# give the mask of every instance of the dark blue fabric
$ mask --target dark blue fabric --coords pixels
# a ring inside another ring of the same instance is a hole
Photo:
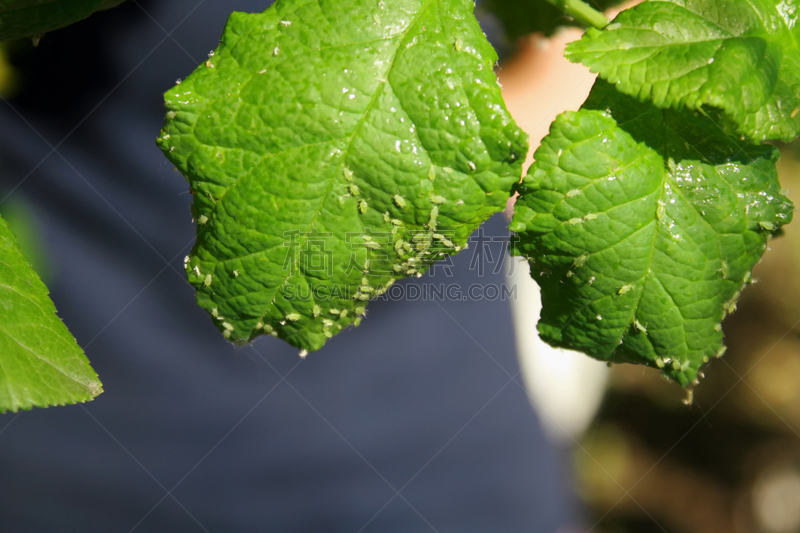
[[[181,532],[185,531],[368,532],[552,532],[567,523],[572,508],[563,461],[548,445],[520,386],[508,303],[501,301],[377,301],[360,328],[348,330],[301,363],[295,349],[275,339],[262,338],[249,347],[235,348],[225,342],[205,312],[195,306],[193,290],[183,278],[183,259],[194,239],[186,183],[154,145],[163,117],[161,93],[194,68],[216,44],[229,11],[262,11],[268,2],[176,0],[145,4],[155,23],[133,2],[68,31],[95,31],[111,66],[100,85],[71,90],[71,105],[38,102],[44,96],[59,98],[60,85],[81,85],[97,57],[71,56],[76,77],[58,61],[63,77],[32,89],[27,97],[0,106],[0,183],[8,192],[29,175],[14,193],[29,199],[39,218],[55,276],[48,282],[61,317],[80,341],[107,391],[91,404],[0,415],[0,502],[0,532]],[[463,290],[473,283],[501,285],[503,274],[492,274],[501,244],[497,241],[483,277],[469,267],[474,248],[457,257],[452,279],[445,272],[401,284],[459,283]],[[60,33],[47,37],[30,60],[70,44]],[[504,235],[504,221],[497,217],[488,226],[487,235]],[[96,110],[60,145],[60,141],[96,106]],[[170,31],[185,19],[170,39],[158,25]]]

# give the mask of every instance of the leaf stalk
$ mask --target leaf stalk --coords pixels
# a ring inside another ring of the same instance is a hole
[[[584,2],[580,0],[548,0],[548,2],[565,12],[569,16],[586,26],[593,27],[601,29],[607,25],[609,21],[605,15]]]

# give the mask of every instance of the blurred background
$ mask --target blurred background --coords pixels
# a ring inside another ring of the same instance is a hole
[[[723,323],[728,350],[724,358],[711,361],[690,405],[685,405],[686,391],[663,380],[655,370],[619,364],[610,369],[598,362],[549,349],[530,336],[536,307],[513,307],[520,364],[532,404],[555,451],[543,452],[542,463],[524,472],[542,473],[543,464],[570,465],[547,471],[548,479],[571,478],[563,486],[575,488],[583,509],[558,501],[558,515],[535,531],[626,533],[670,532],[679,533],[800,533],[800,275],[800,226],[795,222],[775,241],[754,273],[756,283],[743,292],[737,311]],[[567,63],[561,56],[565,43],[580,36],[578,30],[513,23],[518,2],[479,2],[478,12],[489,36],[501,52],[500,77],[510,111],[531,137],[533,151],[558,112],[579,108],[594,79],[583,67]],[[20,109],[49,115],[52,131],[68,132],[76,118],[95,105],[100,89],[109,90],[120,76],[96,69],[92,62],[68,61],[52,51],[54,44],[71,39],[85,48],[69,50],[95,58],[105,55],[102,23],[138,11],[129,5],[95,20],[45,39],[39,52],[27,42],[0,43],[0,94]],[[22,194],[11,197],[0,209],[17,233],[24,251],[47,283],[54,284],[54,298],[69,303],[68,295],[57,288],[65,269],[53,267],[43,250],[54,244],[43,245],[36,208]],[[115,409],[102,410],[102,401],[146,404],[149,390],[109,388],[122,373],[136,369],[88,353],[107,384],[108,391],[91,410],[125,440],[126,426],[146,426],[153,421],[125,418],[114,424]],[[796,204],[800,199],[800,143],[780,145],[782,156],[779,168],[782,184]],[[216,372],[232,380],[252,378],[254,358],[240,357],[233,371],[216,359],[200,358],[210,377]],[[174,180],[169,193],[177,195],[184,182],[162,162],[154,181]],[[11,451],[51,434],[32,424],[29,440],[8,441]],[[57,99],[44,89],[61,80],[84,78],[95,85],[64,84]],[[184,530],[174,518],[157,519],[152,531]],[[218,38],[218,33],[196,45],[188,34],[178,38],[194,52]],[[72,318],[71,328],[88,339],[96,330]],[[475,531],[531,531],[524,526],[486,526]],[[289,349],[276,364],[283,373],[294,369]],[[133,451],[157,464],[165,458],[136,448],[132,435]],[[192,61],[184,56],[175,78],[191,70]],[[522,284],[524,269],[515,268],[511,280]],[[188,309],[192,295],[183,295],[178,309]],[[169,87],[161,82],[148,86],[158,94]],[[57,410],[48,410],[46,415],[30,413],[41,420],[56,416]],[[349,436],[363,434],[356,419]],[[194,310],[192,320],[204,325],[202,313]],[[209,341],[218,351],[226,349],[215,337]],[[290,400],[283,398],[278,405],[288,413]],[[171,13],[161,21],[178,22],[180,17]],[[141,12],[135,24],[150,24]],[[0,521],[0,531],[29,531],[33,529],[5,529]],[[309,376],[309,383],[320,383],[320,377]],[[382,310],[377,308],[375,322],[380,323]],[[170,379],[181,379],[173,368]],[[198,364],[188,357],[181,364]],[[159,498],[142,505],[144,511]],[[23,470],[5,469],[19,476]],[[545,492],[535,496],[545,503]],[[173,47],[172,56],[184,53]]]

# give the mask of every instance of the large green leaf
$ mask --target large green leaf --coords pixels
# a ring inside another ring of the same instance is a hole
[[[528,142],[506,111],[492,67],[497,57],[476,23],[472,0],[364,0],[332,1],[280,0],[262,14],[232,14],[219,47],[207,62],[166,95],[167,119],[158,144],[190,182],[199,237],[186,263],[189,281],[196,287],[198,303],[210,312],[226,338],[242,343],[268,332],[310,352],[320,348],[327,339],[363,315],[367,301],[388,288],[395,279],[423,272],[436,260],[461,248],[472,231],[484,220],[504,207],[512,186],[519,178]]]
[[[736,132],[756,140],[780,139],[791,140],[800,133],[800,32],[798,7],[794,0],[699,0],[695,1],[662,0],[645,2],[623,12],[603,30],[589,29],[581,40],[570,44],[566,54],[569,59],[582,62],[625,93],[649,100],[659,107],[685,107],[696,109],[706,106],[722,110]]]
[[[0,219],[0,412],[89,401],[102,392],[102,386],[81,349],[58,316],[45,286],[22,255],[14,237],[4,220]]]
[[[40,35],[69,25],[87,17],[96,11],[113,7],[124,0],[0,0],[0,41]]]
[[[694,381],[702,364],[723,351],[721,321],[733,308],[771,236],[792,218],[792,203],[781,194],[775,166],[777,148],[744,144],[724,135],[711,120],[683,111],[663,110],[624,95],[599,79],[582,110],[559,115],[535,156],[536,161],[522,184],[511,229],[516,232],[514,251],[530,260],[532,274],[542,289],[543,308],[539,328],[542,337],[553,345],[577,349],[604,361],[640,363],[659,368],[684,386]]]

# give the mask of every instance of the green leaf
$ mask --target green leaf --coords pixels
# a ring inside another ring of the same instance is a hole
[[[4,220],[0,219],[0,412],[90,401],[102,392],[102,385],[83,352],[58,316],[45,286],[22,255],[14,237]]]
[[[570,44],[566,54],[570,60],[582,62],[603,78],[615,84],[618,91],[652,101],[657,107],[685,107],[698,110],[706,106],[721,110],[734,131],[757,141],[775,139],[790,140],[800,134],[800,32],[797,4],[792,0],[775,1],[763,0],[701,0],[695,1],[664,0],[645,2],[623,12],[603,30],[589,29],[581,40]]]
[[[38,36],[50,31],[64,27],[88,17],[94,12],[118,5],[122,0],[0,0],[0,41],[26,37]]]
[[[505,206],[527,150],[527,140],[506,111],[492,67],[497,58],[474,18],[472,0],[354,0],[335,2],[280,0],[262,14],[232,13],[220,46],[204,65],[166,95],[167,119],[158,144],[191,184],[198,239],[186,263],[188,279],[196,287],[198,303],[211,313],[224,336],[241,344],[267,332],[309,352],[320,348],[327,339],[352,323],[358,324],[368,300],[382,294],[396,279],[424,272],[435,261],[460,249],[480,223]]]
[[[577,349],[603,361],[640,363],[659,368],[684,386],[694,381],[703,362],[723,353],[721,321],[731,311],[772,235],[792,217],[793,204],[780,193],[775,163],[779,153],[775,147],[746,144],[723,134],[711,120],[683,111],[663,110],[620,93],[599,79],[582,110],[559,115],[535,156],[535,162],[523,182],[511,227],[516,233],[514,251],[530,260],[532,274],[542,289],[543,309],[538,331],[552,345]]]

